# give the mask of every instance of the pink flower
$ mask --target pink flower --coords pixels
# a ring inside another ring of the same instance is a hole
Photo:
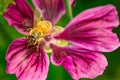
[[[112,5],[107,5],[89,9],[83,12],[78,15],[71,21],[68,24],[62,32],[60,27],[54,25],[56,24],[56,23],[61,17],[65,12],[65,8],[63,2],[63,0],[33,0],[33,2],[35,6],[40,12],[42,16],[43,20],[39,20],[39,19],[35,17],[38,17],[29,6],[25,1],[26,0],[15,0],[15,4],[10,4],[7,9],[7,11],[4,15],[4,16],[9,23],[11,25],[16,27],[19,32],[27,34],[26,35],[26,37],[17,39],[14,41],[12,43],[9,47],[6,55],[7,65],[7,73],[14,74],[16,74],[18,80],[45,80],[47,77],[49,66],[49,59],[47,54],[45,53],[52,50],[51,61],[53,64],[57,66],[62,65],[71,76],[74,80],[77,80],[81,78],[94,78],[97,76],[102,74],[108,64],[106,59],[105,56],[100,52],[110,52],[118,48],[119,46],[119,41],[116,34],[112,32],[112,29],[118,26],[119,24],[116,8]],[[71,0],[70,0],[71,5],[75,1]],[[65,43],[64,45],[61,43]]]

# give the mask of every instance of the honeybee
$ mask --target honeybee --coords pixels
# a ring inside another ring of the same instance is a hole
[[[28,44],[32,45],[30,44],[35,45],[40,43],[43,42],[44,38],[45,37],[50,33],[52,26],[51,28],[52,24],[50,22],[42,19],[42,16],[37,9],[35,9],[34,14],[33,27],[30,31],[28,35],[27,34]]]

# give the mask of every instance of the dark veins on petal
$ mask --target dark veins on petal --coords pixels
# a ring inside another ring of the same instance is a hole
[[[18,31],[22,33],[25,33],[29,31],[27,28],[32,28],[33,24],[33,10],[32,9],[26,1],[27,0],[14,0],[15,2],[15,4],[9,4],[7,8],[7,11],[3,14],[5,18],[8,22],[10,26],[15,26]]]
[[[76,47],[76,46],[60,47],[56,46],[52,44],[51,47],[53,51],[53,54],[51,60],[53,64],[58,66],[61,65],[64,67],[73,78],[73,79],[78,80],[80,78],[95,78],[97,76],[102,74],[105,69],[107,65],[107,61],[105,57],[101,53],[92,51],[82,48]]]
[[[24,41],[20,40],[22,41],[18,40],[17,42],[17,40],[13,42],[9,48],[7,52],[6,59],[8,63],[7,68],[7,72],[9,73],[13,73],[11,74],[15,73],[19,80],[25,80],[25,78],[27,79],[31,79],[35,78],[37,80],[42,78],[46,78],[47,75],[48,65],[48,60],[46,60],[47,58],[46,54],[44,52],[42,47],[41,46],[39,50],[35,47],[37,46],[31,45],[28,46],[27,41],[28,40],[22,40]],[[33,72],[35,73],[30,73]],[[45,73],[46,75],[44,75]]]

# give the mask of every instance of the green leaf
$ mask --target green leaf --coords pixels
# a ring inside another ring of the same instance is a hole
[[[13,0],[0,0],[0,15],[4,13],[3,12],[7,9],[5,8],[11,3],[13,3]]]

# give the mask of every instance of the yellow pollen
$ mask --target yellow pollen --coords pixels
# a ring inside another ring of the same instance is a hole
[[[30,44],[34,44],[39,43],[44,39],[42,38],[50,34],[52,26],[52,24],[48,21],[41,21],[37,23],[35,24],[37,25],[34,25],[32,30],[30,32],[28,36],[27,34],[28,43]]]
[[[34,33],[34,37],[36,34],[36,38],[41,38],[49,34],[51,30],[52,26],[50,22],[48,21],[41,21],[37,23],[30,32],[30,35],[33,35]]]

